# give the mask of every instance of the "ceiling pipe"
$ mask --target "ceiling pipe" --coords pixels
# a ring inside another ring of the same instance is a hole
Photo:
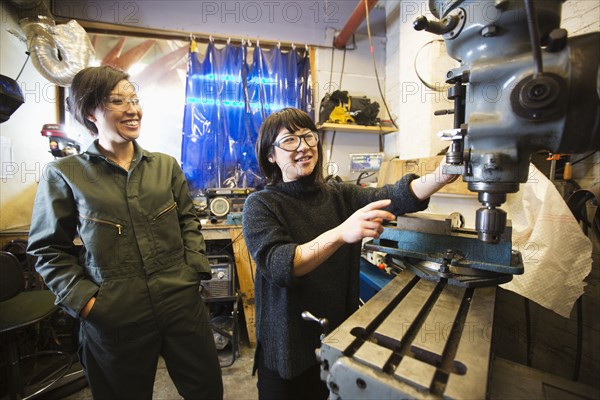
[[[340,32],[335,38],[333,42],[333,46],[338,49],[343,49],[348,41],[366,17],[366,13],[365,4],[366,2],[369,12],[370,12],[378,1],[379,0],[360,0],[358,5],[356,7],[343,28]]]

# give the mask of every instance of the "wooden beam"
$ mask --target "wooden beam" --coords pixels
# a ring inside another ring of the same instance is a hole
[[[254,280],[256,267],[248,250],[244,239],[241,227],[232,227],[229,230],[233,246],[233,251],[236,265],[236,269],[239,285],[248,335],[249,344],[252,348],[256,346],[255,307],[254,296]]]

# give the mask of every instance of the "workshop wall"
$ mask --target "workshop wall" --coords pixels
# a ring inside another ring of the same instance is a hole
[[[445,79],[446,71],[458,65],[456,61],[446,56],[444,43],[439,41],[440,37],[424,31],[416,31],[412,25],[415,18],[422,15],[433,18],[428,8],[428,0],[417,0],[413,1],[386,1],[387,30],[386,95],[394,112],[399,132],[390,135],[385,147],[388,153],[401,159],[408,159],[433,156],[448,145],[435,135],[440,130],[454,127],[452,116],[433,117],[434,110],[453,108],[453,103],[447,99]],[[431,88],[427,87],[423,82],[427,83]]]
[[[437,37],[425,32],[416,32],[411,23],[418,15],[429,15],[426,0],[403,1],[387,0],[379,3],[370,15],[376,67],[392,117],[400,127],[399,132],[388,134],[381,138],[387,159],[397,156],[404,159],[433,156],[447,145],[436,137],[436,131],[453,125],[451,116],[433,117],[434,110],[452,107],[444,93],[425,88],[416,75],[414,66],[416,54],[419,73],[423,79],[434,86],[442,87],[441,78],[454,61],[448,59],[439,43],[426,44]],[[56,89],[28,62],[20,78],[26,101],[10,120],[0,126],[3,143],[10,146],[13,155],[7,163],[3,160],[4,170],[0,182],[0,230],[29,224],[36,183],[43,172],[43,166],[52,159],[47,147],[47,140],[39,134],[42,124],[56,122]],[[267,23],[251,17],[249,7],[242,11],[212,10],[206,22],[201,24],[187,16],[163,14],[159,18],[152,11],[153,2],[141,2],[134,19],[138,25],[163,29],[186,29],[222,35],[244,32],[243,36],[312,44],[331,44],[335,31],[330,25],[342,26],[356,3],[348,1],[329,2],[328,10],[314,11],[314,2],[300,2],[287,8],[288,14],[281,14],[279,21],[269,24],[269,13],[264,13]],[[316,108],[325,93],[340,88],[358,96],[364,95],[380,103],[380,118],[389,119],[378,90],[364,23],[355,36],[355,43],[349,43],[346,52],[325,47],[317,47],[315,62],[315,92]],[[339,132],[325,132],[324,141],[326,160],[332,164],[331,172],[348,181],[355,181],[358,174],[350,172],[348,154],[358,152],[376,152],[380,150],[379,139],[377,134]],[[26,45],[7,30],[20,31],[15,12],[3,1],[1,7],[2,16],[0,34],[1,74],[15,78],[26,59]],[[599,30],[600,11],[595,0],[571,0],[563,5],[563,25],[574,34]],[[117,9],[101,2],[78,2],[58,1],[53,3],[67,14],[79,12],[82,17],[97,18],[102,14],[110,23],[130,22],[132,9]],[[596,155],[575,166],[575,173],[583,187],[598,183],[600,156]],[[291,20],[292,7],[302,6],[302,15],[309,20]],[[235,12],[249,30],[243,31],[238,24],[222,23],[236,16]],[[437,206],[438,200],[434,199],[435,212],[445,212],[445,205]],[[220,31],[234,26],[235,32]],[[168,12],[181,9],[172,6]],[[180,1],[182,6],[192,2]],[[99,12],[93,7],[104,7]],[[455,203],[450,198],[445,204]]]
[[[388,119],[382,98],[379,92],[372,58],[370,53],[368,36],[357,32],[354,42],[348,43],[347,51],[319,46],[317,50],[315,78],[316,82],[314,86],[317,115],[321,99],[326,94],[338,89],[347,91],[352,96],[366,96],[370,99],[379,103],[380,107],[379,115],[381,119]],[[328,173],[338,176],[345,181],[353,182],[357,180],[359,173],[350,171],[350,161],[349,154],[380,152],[379,137],[378,133],[359,133],[346,131],[342,127],[336,131],[326,131],[323,137],[325,160],[330,166]],[[373,37],[374,57],[382,90],[385,91],[386,57],[386,39],[382,37]],[[376,182],[376,176],[360,181],[364,183]],[[333,42],[333,31],[328,29],[328,34]]]
[[[0,125],[0,138],[3,149],[0,164],[0,229],[4,229],[24,226],[30,224],[33,201],[39,180],[43,173],[44,166],[53,159],[49,152],[48,139],[41,136],[40,132],[44,123],[56,123],[56,87],[40,75],[29,60],[18,80],[26,102],[5,122]],[[15,80],[26,60],[26,44],[8,31],[22,32],[13,10],[8,7],[7,2],[0,2],[0,73]]]
[[[330,46],[332,42],[325,32],[333,26],[341,29],[359,2],[352,0],[306,1],[302,0],[260,1],[204,1],[170,0],[168,8],[161,1],[119,2],[106,2],[90,0],[83,0],[75,2],[71,0],[53,0],[52,5],[52,14],[65,18],[139,27],[197,33],[219,37],[246,38],[286,42],[304,45]],[[370,14],[373,36],[385,36],[385,12],[381,9],[374,9]],[[356,31],[360,33],[366,33],[365,24]]]
[[[331,49],[335,33],[342,28],[358,4],[358,0],[300,1],[257,2],[251,1],[220,2],[206,1],[170,1],[171,6],[166,9],[158,2],[136,2],[116,3],[108,2],[55,0],[51,11],[56,15],[65,18],[157,29],[173,30],[220,37],[246,38],[293,43],[299,46],[306,44],[316,47],[314,98],[317,111],[323,95],[336,89],[347,90],[352,96],[366,96],[380,104],[380,118],[388,119],[378,88],[367,35],[366,22],[360,25],[353,40],[348,41],[347,51]],[[359,174],[350,172],[348,153],[380,152],[379,138],[377,134],[355,133],[339,130],[326,132],[324,144],[329,166],[328,172],[347,181],[356,181]],[[385,91],[386,57],[385,35],[386,27],[384,7],[388,2],[380,2],[369,14],[370,28],[373,39],[374,55],[382,90]],[[362,182],[376,182],[374,176]]]
[[[58,122],[56,95],[56,87],[42,77],[28,60],[22,75],[18,79],[25,96],[25,102],[11,118],[0,126],[3,143],[7,145],[11,153],[10,159],[1,161],[4,171],[0,181],[0,230],[28,226],[30,220],[37,183],[43,176],[44,166],[53,159],[48,150],[48,140],[39,134],[43,124]],[[169,8],[169,12],[177,8],[178,14],[161,14],[159,19],[152,10],[153,2],[140,2],[135,17],[137,26],[165,29],[183,29],[217,34],[249,37],[294,42],[300,45],[311,42],[315,31],[319,32],[317,42],[332,44],[335,31],[328,22],[342,26],[357,3],[347,1],[329,2],[328,15],[292,23],[283,28],[276,23],[270,24],[268,18],[248,25],[249,30],[243,32],[239,25],[224,23],[221,16],[212,16],[217,19],[212,23],[201,24],[180,18],[181,10],[176,7]],[[354,42],[348,43],[348,51],[337,50],[332,51],[330,47],[317,47],[315,59],[315,102],[318,110],[320,100],[326,92],[341,87],[356,96],[367,96],[383,105],[377,86],[367,35],[363,25],[357,32]],[[343,180],[355,181],[358,174],[349,172],[349,153],[379,151],[379,139],[377,134],[347,133],[341,132],[326,132],[324,142],[327,161],[331,163],[330,173],[339,175]],[[8,32],[12,30],[23,35],[14,9],[3,1],[1,5],[0,37],[1,73],[15,79],[26,59],[26,43]],[[63,7],[64,17],[74,16],[77,10],[86,18],[100,20],[102,14],[111,23],[128,22],[132,15],[125,13],[130,9],[116,10],[101,2],[54,2],[55,7]],[[385,15],[382,9],[374,9],[370,17],[372,29],[374,52],[381,85],[385,88],[385,20],[377,16]],[[303,7],[303,15],[308,15],[312,2],[295,2]],[[169,148],[170,143],[156,147],[157,141],[152,137],[150,150]],[[224,26],[228,28],[229,32],[218,31]],[[227,14],[222,18],[233,18],[234,14]],[[105,7],[94,14],[95,7]],[[286,36],[293,31],[295,36]],[[193,2],[182,1],[182,5]]]

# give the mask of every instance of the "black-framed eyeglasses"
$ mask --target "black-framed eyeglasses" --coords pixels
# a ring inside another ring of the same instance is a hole
[[[318,134],[312,131],[302,135],[291,135],[285,136],[277,141],[273,142],[272,145],[278,147],[283,150],[291,152],[297,150],[300,146],[303,138],[309,147],[314,147],[318,145],[319,139]]]
[[[108,98],[105,103],[105,107],[110,110],[123,112],[128,110],[131,104],[138,109],[142,110],[142,105],[139,98],[122,98],[116,97],[114,98]]]

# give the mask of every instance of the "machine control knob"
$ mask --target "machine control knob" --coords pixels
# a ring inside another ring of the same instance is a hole
[[[442,109],[434,111],[434,115],[436,116],[447,115],[454,114],[454,110],[452,109]]]
[[[564,29],[558,28],[550,32],[547,39],[546,51],[551,52],[557,52],[563,50],[567,43],[568,32]]]
[[[419,16],[414,20],[413,24],[413,28],[418,31],[424,30],[427,29],[429,23],[428,19],[424,16]]]
[[[557,99],[560,92],[559,84],[551,77],[542,76],[532,79],[523,86],[519,95],[520,104],[527,109],[540,109],[548,107]]]
[[[432,21],[428,20],[425,16],[420,16],[415,19],[413,23],[413,28],[418,31],[424,30],[431,33],[441,35],[447,34],[451,32],[456,28],[459,23],[459,19],[464,19],[464,16],[460,17],[456,14],[450,14],[438,21]]]
[[[225,277],[225,273],[221,271],[219,271],[217,275],[217,278],[220,279],[224,279]]]
[[[543,75],[535,76],[531,75],[521,80],[511,92],[511,105],[514,112],[522,118],[538,121],[544,121],[561,117],[566,111],[567,102],[565,94],[567,89],[567,85],[563,77],[549,72],[544,72]]]

